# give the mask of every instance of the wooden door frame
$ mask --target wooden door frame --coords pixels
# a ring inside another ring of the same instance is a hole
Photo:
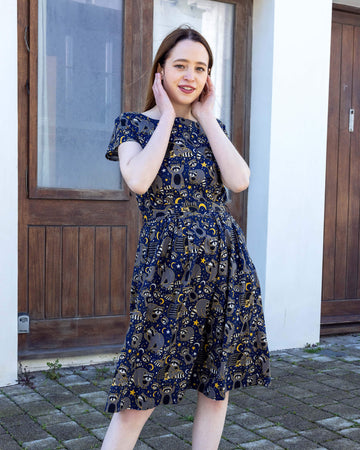
[[[356,332],[360,332],[360,299],[324,299],[324,291],[325,287],[323,274],[323,283],[321,310],[321,335],[328,335],[341,333]],[[360,8],[337,4],[333,4],[333,13],[332,24],[339,22],[342,24],[354,25],[359,26],[360,18]],[[333,175],[328,172],[330,170],[327,166],[327,184],[333,179]],[[326,239],[327,224],[326,221],[326,208],[325,211],[324,236],[324,243]],[[327,255],[324,253],[324,262]],[[329,108],[329,118],[331,113]],[[328,133],[332,132],[329,128]],[[330,133],[327,138],[330,139]],[[323,264],[323,273],[325,269]],[[334,271],[335,274],[335,267],[333,267]],[[341,315],[338,314],[341,310]],[[335,74],[330,76],[336,76]]]

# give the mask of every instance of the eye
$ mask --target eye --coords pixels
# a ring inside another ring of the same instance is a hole
[[[181,64],[177,64],[176,63],[175,68],[180,69],[184,69],[184,65]]]
[[[197,67],[196,70],[200,72],[205,72],[205,68],[203,67]]]

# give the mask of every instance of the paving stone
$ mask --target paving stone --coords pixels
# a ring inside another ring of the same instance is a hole
[[[296,436],[294,437],[288,438],[277,441],[277,444],[281,445],[283,448],[290,449],[308,450],[315,449],[319,449],[320,447],[319,445],[301,436]]]
[[[339,435],[336,433],[327,429],[318,427],[320,428],[315,428],[310,430],[300,431],[299,434],[312,441],[319,443],[326,443],[326,441],[337,439],[339,438]]]
[[[141,432],[141,433],[140,437],[145,439],[146,438],[150,438],[154,436],[159,436],[170,433],[169,432],[169,431],[160,424],[159,423],[155,423],[149,420],[148,420]],[[189,424],[183,424],[179,426],[186,426]],[[171,427],[168,429],[172,431],[170,432],[173,432]],[[176,428],[175,426],[174,429]]]
[[[13,395],[11,396],[11,400],[13,401],[20,406],[21,406],[27,403],[38,401],[43,401],[43,397],[38,393],[33,391],[29,393],[25,393],[17,395]]]
[[[281,393],[297,399],[301,399],[314,396],[314,393],[310,391],[305,390],[299,387],[291,385],[285,385],[279,389],[280,394]]]
[[[261,406],[261,408],[255,409],[252,410],[262,417],[268,418],[270,419],[271,417],[276,416],[287,413],[287,409],[276,405],[264,405],[266,406]]]
[[[13,385],[0,388],[0,392],[1,392],[7,396],[21,395],[28,394],[33,392],[33,389],[26,385],[22,384],[17,384]]]
[[[335,415],[337,415],[343,418],[350,419],[355,419],[360,417],[360,409],[353,408],[352,406],[341,404],[334,404],[332,405],[328,405],[323,407],[324,410],[330,412]]]
[[[315,407],[320,407],[325,406],[331,404],[337,403],[338,402],[334,399],[327,397],[323,395],[317,394],[312,397],[308,397],[303,399],[303,403],[305,403]]]
[[[358,385],[348,381],[344,380],[342,376],[340,383],[339,380],[334,378],[333,380],[329,380],[323,383],[326,384],[328,384],[327,385],[343,391],[350,391],[356,389],[358,389],[359,386]]]
[[[62,407],[61,410],[64,414],[71,416],[75,416],[79,414],[88,413],[97,411],[95,408],[91,407],[88,403],[84,402],[79,402],[79,403]]]
[[[189,404],[182,404],[176,405],[175,412],[178,414],[185,417],[186,416],[194,416],[196,407],[197,406],[191,403],[187,403]]]
[[[23,448],[24,448],[28,450],[45,450],[63,448],[61,444],[54,438],[52,437],[47,437],[49,438],[39,440],[35,440],[28,442],[22,444]]]
[[[82,437],[86,434],[85,430],[75,422],[66,422],[62,423],[58,423],[53,425],[49,425],[45,428],[49,433],[59,440],[62,441],[66,439],[74,439]]]
[[[10,400],[4,396],[4,397],[0,398],[0,424],[1,422],[1,418],[4,417],[13,416],[17,415],[22,414],[23,411],[14,403]]]
[[[17,450],[23,448],[13,439],[12,439],[10,435],[6,434],[2,434],[1,436],[0,434],[0,449],[3,450]]]
[[[176,427],[169,427],[168,430],[173,434],[174,434],[183,439],[190,442],[192,438],[192,432],[193,424],[191,423],[185,423],[187,424],[183,424]]]
[[[86,413],[74,416],[74,418],[82,427],[90,429],[94,428],[98,428],[100,426],[104,426],[108,425],[108,420],[106,416],[97,411],[89,413]]]
[[[104,438],[108,427],[101,427],[103,428],[93,429],[92,432],[100,441],[103,441]]]
[[[329,418],[317,421],[318,424],[332,430],[339,430],[347,428],[353,425],[353,423],[340,417],[333,417]]]
[[[247,412],[247,410],[233,403],[229,403],[228,405],[227,412],[227,417],[231,417],[231,416]],[[193,405],[193,412],[195,412],[195,409]]]
[[[42,415],[55,413],[58,411],[52,404],[47,402],[46,400],[42,400],[42,401],[33,402],[22,405],[22,409],[30,415],[36,417]]]
[[[241,448],[246,449],[266,450],[274,450],[283,449],[283,447],[281,447],[267,440],[257,440],[251,442],[245,443],[241,445]]]
[[[339,432],[347,438],[349,438],[355,441],[360,443],[360,427],[354,427],[352,428],[344,429]]]
[[[69,389],[73,394],[77,395],[82,394],[93,393],[94,391],[99,389],[95,388],[93,384],[88,381],[87,381],[83,384],[81,384],[72,386],[68,386],[67,389]]]
[[[219,445],[218,449],[221,450],[234,450],[234,448],[238,448],[240,447],[235,447],[234,444],[229,441],[225,440],[227,439],[222,438]]]
[[[70,450],[87,450],[101,447],[101,442],[97,439],[91,436],[87,436],[85,437],[68,440],[63,442],[66,448]]]
[[[280,426],[283,426],[284,428],[296,431],[302,431],[308,429],[315,428],[316,424],[294,414],[286,414],[282,416],[275,416],[271,418],[271,421]]]
[[[56,412],[37,417],[37,421],[43,426],[45,426],[60,423],[70,422],[71,420],[67,415],[62,412],[58,410],[56,410]]]
[[[2,419],[2,424],[7,431],[12,436],[17,440],[22,442],[26,442],[34,440],[46,438],[48,437],[48,433],[43,430],[40,425],[32,420],[29,416],[23,414],[18,416],[10,416]]]
[[[152,450],[152,447],[149,446],[145,443],[141,441],[138,441],[135,446],[134,449],[135,450]]]
[[[189,422],[182,416],[176,413],[176,412],[166,408],[156,408],[151,417],[155,420],[158,418],[160,423],[165,427],[172,427],[184,424]]]
[[[54,386],[46,386],[38,390],[44,398],[55,406],[57,407],[61,407],[66,405],[78,403],[79,399],[74,395],[66,389],[58,385]]]
[[[318,408],[316,408],[310,405],[296,405],[295,407],[294,405],[292,412],[306,419],[313,421],[325,419],[333,416],[332,414],[328,412]]]
[[[88,380],[87,380],[82,377],[78,375],[72,374],[70,374],[66,376],[61,378],[61,380],[60,380],[62,385],[67,387],[70,386],[75,386],[80,385],[89,384]]]
[[[360,410],[360,395],[359,395],[352,398],[346,398],[342,400],[342,404],[343,403],[347,405],[351,406]]]
[[[272,403],[283,408],[292,409],[295,405],[302,406],[304,402],[300,402],[299,400],[287,396],[279,395],[277,398],[273,399]]]
[[[103,410],[105,407],[107,395],[105,392],[101,391],[95,391],[97,392],[93,392],[84,394],[80,394],[80,398],[85,400],[92,406],[101,408]]]
[[[349,439],[339,439],[326,442],[326,448],[329,450],[358,450],[360,449],[360,445]]]
[[[257,429],[257,433],[270,440],[275,441],[284,438],[292,436],[295,434],[294,432],[284,428],[280,426],[269,426],[271,427],[262,428],[258,430]]]
[[[272,422],[262,417],[250,412],[246,413],[244,413],[234,416],[233,415],[232,421],[233,420],[238,424],[243,427],[250,429],[254,429],[261,428],[272,425]]]
[[[223,433],[223,436],[228,440],[234,443],[235,444],[240,444],[258,439],[259,439],[259,436],[251,431],[247,430],[243,428],[237,424],[233,424],[231,425],[225,425]]]
[[[157,449],[162,449],[181,450],[190,449],[191,445],[177,437],[171,434],[146,439],[143,441],[152,448]]]

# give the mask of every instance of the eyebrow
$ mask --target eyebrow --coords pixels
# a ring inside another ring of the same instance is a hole
[[[173,63],[178,62],[190,62],[186,59],[181,58],[174,60]],[[206,67],[207,67],[207,64],[201,61],[199,61],[194,64],[202,65]]]

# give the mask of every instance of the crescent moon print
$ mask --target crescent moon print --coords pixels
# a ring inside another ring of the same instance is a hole
[[[145,194],[136,196],[143,219],[132,279],[130,302],[130,323],[107,399],[106,410],[111,413],[125,409],[149,409],[161,404],[176,404],[182,399],[187,389],[196,389],[211,399],[222,400],[228,390],[254,385],[270,385],[269,356],[260,288],[255,268],[247,250],[242,230],[228,211],[226,190],[222,183],[219,169],[205,134],[199,124],[190,120],[176,117],[167,151],[155,181]],[[120,142],[135,141],[145,147],[159,122],[142,114],[125,113],[116,120],[113,134],[106,156],[109,160],[118,160],[117,149]],[[218,122],[225,132],[224,124]]]

